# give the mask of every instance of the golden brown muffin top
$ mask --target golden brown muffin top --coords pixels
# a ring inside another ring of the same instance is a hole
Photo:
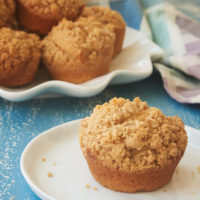
[[[109,8],[102,7],[98,6],[93,6],[89,7],[86,7],[81,14],[81,16],[80,21],[82,17],[89,18],[91,20],[96,20],[104,24],[109,25],[107,24],[114,26],[114,29],[117,29],[123,27],[123,29],[126,25],[126,24],[123,19],[123,18],[119,12],[112,10]]]
[[[135,171],[155,167],[160,167],[172,162],[184,153],[187,143],[187,137],[182,120],[176,116],[174,117],[166,117],[158,108],[150,107],[149,108],[146,102],[142,102],[139,98],[136,98],[132,101],[122,98],[112,98],[109,102],[102,105],[97,105],[90,116],[82,120],[81,127],[79,132],[80,142],[84,154],[89,150],[93,155],[103,162],[104,165],[113,168],[128,171]]]
[[[0,79],[3,79],[7,77],[7,76],[18,75],[19,68],[26,70],[26,66],[27,66],[29,62],[34,62],[34,59],[38,60],[38,57],[40,57],[40,51],[41,47],[40,40],[38,36],[34,34],[29,34],[22,31],[16,31],[9,28],[1,28],[0,31]]]
[[[81,11],[84,6],[84,0],[20,0],[23,5],[35,14],[39,15],[44,18],[53,18],[60,19],[64,17],[65,17],[70,20],[75,20],[79,15]]]
[[[14,0],[0,0],[0,28],[5,26],[9,26],[16,25],[16,22],[14,17],[15,11],[15,4]]]
[[[96,22],[92,23],[85,21],[77,22],[73,22],[69,21],[64,18],[58,25],[54,27],[50,33],[45,38],[43,41],[43,46],[44,52],[50,48],[52,52],[55,50],[55,55],[54,59],[61,54],[63,54],[67,62],[69,62],[75,58],[81,59],[82,62],[95,62],[96,57],[100,54],[105,57],[108,53],[108,51],[113,51],[113,46],[115,39],[115,35],[100,23]]]

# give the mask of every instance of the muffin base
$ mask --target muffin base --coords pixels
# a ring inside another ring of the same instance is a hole
[[[122,48],[123,43],[125,34],[125,26],[124,28],[119,30],[119,29],[115,31],[116,38],[114,46],[114,49],[113,58],[119,54]]]
[[[158,189],[167,184],[171,179],[173,175],[174,171],[180,160],[182,156],[178,157],[174,162],[169,165],[159,168],[153,168],[142,171],[139,171],[131,173],[125,171],[121,171],[117,169],[112,169],[108,167],[103,165],[101,161],[100,161],[94,156],[90,153],[90,150],[87,150],[85,157],[86,159],[91,173],[97,182],[98,182],[103,186],[108,188],[112,190],[123,192],[132,193],[140,191],[150,191]]]
[[[82,63],[76,63],[76,60],[73,65],[73,66],[66,63],[62,63],[62,65],[57,65],[57,67],[52,66],[45,62],[45,59],[43,59],[43,62],[46,67],[52,78],[56,80],[60,80],[64,81],[78,84],[81,83],[88,81],[94,78],[105,74],[109,71],[110,67],[111,59],[109,58],[105,58],[101,65],[85,65]]]

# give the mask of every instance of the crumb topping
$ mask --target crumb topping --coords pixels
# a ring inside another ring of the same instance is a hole
[[[110,25],[115,29],[119,29],[121,27],[125,28],[126,24],[123,19],[123,18],[119,12],[112,10],[109,8],[102,7],[98,6],[91,6],[93,7],[88,7],[84,8],[83,13],[82,11],[80,20],[82,20],[82,18],[90,18],[88,19],[92,21],[94,20],[98,21],[106,25]]]
[[[30,69],[28,66],[30,61],[33,64],[39,62],[41,45],[40,40],[38,36],[34,34],[29,34],[22,31],[15,31],[9,28],[1,28],[0,31],[0,47],[1,45],[0,52],[0,73],[1,75],[0,80],[4,80],[8,77],[13,77],[17,76],[19,71],[22,73]]]
[[[187,143],[187,137],[182,120],[176,116],[174,117],[167,117],[158,109],[154,107],[148,107],[147,103],[142,101],[138,98],[136,98],[132,101],[122,98],[112,98],[109,102],[102,105],[97,105],[94,109],[92,114],[84,119],[82,121],[79,133],[80,144],[85,155],[86,155],[88,150],[96,157],[101,160],[104,165],[117,169],[128,171],[132,171],[155,167],[160,167],[172,162],[184,153]]]
[[[16,25],[16,21],[14,17],[15,11],[15,2],[12,0],[0,0],[0,28],[5,26],[9,26]]]
[[[89,23],[85,21],[79,22],[73,22],[63,19],[57,26],[53,28],[51,32],[48,35],[43,41],[43,57],[48,64],[49,65],[58,65],[57,61],[65,59],[66,62],[68,63],[72,62],[72,68],[74,60],[79,59],[84,63],[89,63],[87,64],[93,63],[99,56],[103,56],[112,55],[113,50],[113,46],[115,39],[115,35],[100,23],[97,22]]]
[[[75,20],[79,15],[81,11],[84,6],[84,1],[82,0],[39,0],[21,0],[26,7],[31,9],[32,12],[42,16],[43,17],[60,19],[64,17],[65,17],[70,20]]]

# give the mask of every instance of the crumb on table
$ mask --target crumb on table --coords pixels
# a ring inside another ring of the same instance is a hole
[[[46,162],[46,158],[42,158],[42,162]]]
[[[53,177],[53,174],[50,172],[48,172],[47,176],[51,178]]]
[[[194,171],[192,171],[192,175],[195,175]]]
[[[90,185],[88,184],[87,184],[84,186],[88,189],[90,189]]]
[[[56,166],[58,164],[55,162],[54,161],[53,166]]]
[[[97,191],[99,189],[96,187],[94,187],[93,190]]]

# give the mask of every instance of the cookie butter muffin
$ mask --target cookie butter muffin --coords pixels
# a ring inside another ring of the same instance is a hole
[[[176,116],[174,117],[166,117],[159,109],[152,107],[148,107],[147,102],[142,102],[139,98],[135,98],[132,102],[123,98],[114,98],[108,102],[102,105],[97,105],[94,109],[90,117],[83,119],[81,125],[79,133],[80,145],[88,164],[93,177],[104,186],[117,191],[125,192],[148,191],[157,189],[165,185],[170,181],[176,167],[184,153],[187,143],[187,137],[182,120]]]
[[[74,83],[81,83],[106,73],[109,69],[113,53],[113,46],[115,39],[115,35],[108,28],[104,27],[101,23],[84,21],[78,22],[73,22],[63,19],[57,26],[53,28],[51,32],[44,38],[43,42],[42,56],[43,62],[50,74],[54,79],[66,81]]]
[[[31,82],[32,81],[37,70],[40,58],[40,52],[41,46],[39,37],[33,34],[28,34],[22,31],[15,31],[8,28],[1,28],[0,31],[0,85],[3,86],[10,87],[21,86]]]
[[[41,0],[43,1],[37,0],[17,0],[17,17],[20,25],[27,29],[27,30],[41,34],[46,34],[51,30],[52,26],[56,25],[63,17],[65,17],[70,20],[76,20],[79,16],[84,6],[84,1],[82,0]]]
[[[15,14],[15,4],[14,0],[0,0],[0,28],[3,27],[15,27],[16,25],[16,21],[14,16]]]
[[[102,7],[98,6],[91,6],[93,7],[88,7],[84,8],[84,9],[79,20],[81,20],[84,18],[90,18],[88,19],[92,21],[94,20],[98,21],[104,24],[104,25],[108,25],[115,34],[116,36],[114,52],[114,56],[115,56],[121,51],[125,33],[126,23],[125,23],[121,14],[116,11],[114,11],[109,8]]]

